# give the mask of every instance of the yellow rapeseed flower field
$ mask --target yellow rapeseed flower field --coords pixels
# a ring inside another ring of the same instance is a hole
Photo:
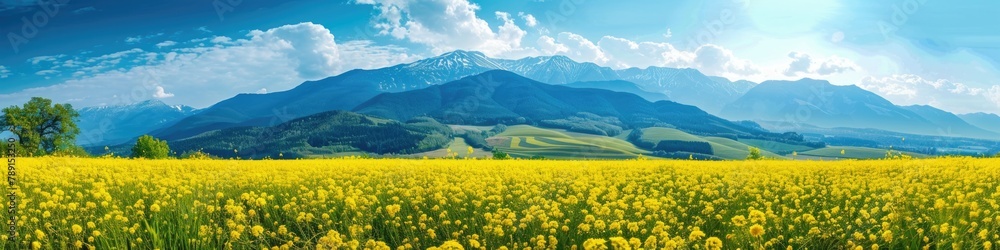
[[[944,158],[940,159],[818,162],[792,161],[738,161],[716,162],[635,160],[621,161],[434,160],[354,159],[318,160],[148,160],[53,158],[18,158],[18,238],[12,241],[3,233],[3,249],[544,249],[989,249],[1000,241],[1000,159]]]

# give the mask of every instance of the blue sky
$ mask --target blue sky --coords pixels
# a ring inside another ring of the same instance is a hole
[[[495,1],[441,0],[308,0],[286,1],[242,0],[114,1],[52,0],[42,4],[27,0],[0,0],[0,30],[4,38],[0,45],[0,106],[18,104],[36,95],[80,106],[123,104],[156,98],[170,104],[183,104],[202,108],[237,94],[282,91],[305,81],[326,78],[354,68],[377,68],[417,60],[456,49],[477,50],[494,57],[515,58],[558,54],[615,68],[659,66],[695,68],[711,75],[756,81],[810,77],[829,80],[838,85],[854,84],[879,94],[900,105],[927,104],[957,113],[983,112],[1000,113],[1000,34],[995,27],[1000,2],[983,0],[955,2],[923,0],[862,1],[858,0],[828,0],[806,1],[778,0],[668,1],[525,0]]]

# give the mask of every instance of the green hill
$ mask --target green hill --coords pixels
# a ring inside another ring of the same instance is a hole
[[[617,138],[562,131],[558,130],[541,128],[525,125],[509,126],[506,131],[490,138],[491,145],[509,154],[514,157],[525,158],[540,156],[547,158],[558,159],[572,158],[577,159],[594,159],[598,158],[617,159],[635,158],[640,154],[648,154],[648,151],[637,148],[629,142]]]
[[[703,142],[707,143],[711,146],[715,156],[726,159],[745,159],[749,152],[750,145],[737,141],[726,138],[718,137],[705,137],[693,135],[673,128],[655,127],[643,129],[642,141],[649,142],[655,144],[660,141],[665,140],[687,141],[694,142]],[[761,147],[762,152],[767,157],[783,159],[784,157],[769,151]]]
[[[823,148],[807,151],[797,153],[802,156],[809,156],[838,159],[878,159],[886,157],[887,150],[883,149],[856,147],[834,146]],[[929,157],[926,155],[908,152],[903,152],[904,154],[920,158]],[[844,154],[840,154],[843,149]]]
[[[817,149],[815,148],[801,145],[797,145],[773,141],[769,141],[756,139],[740,139],[739,142],[748,145],[760,148],[760,149],[772,152],[779,154],[790,154],[793,152],[800,152],[812,150]]]
[[[341,155],[345,153],[402,154],[411,154],[441,149],[453,141],[452,129],[431,119],[417,118],[405,123],[381,119],[344,111],[331,111],[303,117],[270,127],[241,127],[210,131],[194,137],[173,142],[169,145],[175,152],[182,152],[200,150],[212,155],[227,158],[235,157],[248,158],[291,158]],[[458,153],[465,153],[464,149]]]

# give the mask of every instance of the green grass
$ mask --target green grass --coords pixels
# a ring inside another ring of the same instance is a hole
[[[727,159],[745,159],[749,154],[749,145],[726,138],[718,137],[704,137],[711,145],[716,156]],[[770,158],[781,159],[785,159],[785,157],[763,149],[761,149],[764,156]]]
[[[834,146],[823,148],[801,152],[797,154],[804,156],[810,156],[827,158],[854,159],[876,159],[885,158],[887,150],[885,149],[881,149],[858,147]],[[904,154],[920,158],[928,157],[926,155],[908,152],[903,152]],[[841,150],[843,150],[845,154],[841,155]]]
[[[466,132],[470,132],[479,133],[482,131],[486,131],[490,130],[494,127],[492,126],[482,126],[462,125],[447,125],[457,134],[461,134]]]
[[[460,137],[456,137],[449,145],[448,147],[432,151],[409,155],[403,156],[407,158],[410,157],[419,158],[425,156],[431,158],[439,158],[448,157],[448,149],[455,153],[458,153],[458,157],[463,158],[468,155],[468,149],[469,145],[465,141],[465,139]],[[492,157],[492,153],[481,149],[476,148],[471,156],[471,157],[480,158]]]
[[[811,147],[801,145],[797,145],[779,142],[762,140],[754,139],[740,139],[739,142],[748,145],[760,148],[760,149],[773,152],[789,153],[794,152],[801,152],[816,149]]]
[[[710,144],[713,150],[715,156],[726,159],[745,159],[749,153],[749,145],[729,139],[720,137],[702,137],[690,134],[676,129],[658,127],[648,128],[643,130],[643,136],[641,139],[648,142],[656,143],[662,140],[676,140],[685,141],[706,142]],[[786,158],[762,148],[762,153],[766,156],[772,158],[782,159]]]
[[[532,126],[526,125],[515,125],[509,127],[504,132],[497,135],[497,136],[516,137],[551,137],[572,138],[565,133],[551,129],[540,128]]]
[[[659,127],[651,127],[643,130],[643,135],[640,140],[651,142],[655,144],[656,143],[663,140],[695,141],[696,142],[707,142],[707,140],[697,136],[689,134],[685,132],[676,129]]]
[[[635,158],[640,154],[649,154],[644,150],[640,149],[628,142],[617,138],[569,132],[553,129],[547,129],[524,125],[510,126],[505,132],[497,135],[497,137],[506,137],[511,139],[510,147],[500,147],[500,149],[515,157],[528,158],[535,156],[541,156],[554,159],[579,158],[599,158],[622,159]]]

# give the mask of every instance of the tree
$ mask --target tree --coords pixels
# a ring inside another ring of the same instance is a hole
[[[20,145],[24,148],[27,155],[31,156],[51,154],[58,151],[78,151],[74,144],[77,135],[80,131],[75,122],[79,115],[70,104],[57,104],[53,105],[51,100],[39,97],[34,97],[22,106],[11,106],[3,109],[3,116],[0,121],[0,125],[11,130],[20,137]]]
[[[169,146],[166,141],[157,139],[149,135],[144,135],[139,137],[135,145],[132,149],[132,157],[137,158],[160,159],[164,159],[168,157],[170,152]]]
[[[644,134],[643,130],[640,128],[635,128],[637,129],[633,129],[629,134],[628,133],[627,140],[631,142],[635,142],[640,141],[642,137]]]
[[[506,153],[496,148],[494,148],[493,152],[492,150],[493,158],[493,159],[500,160],[505,160],[510,159],[510,156]]]
[[[764,159],[764,157],[761,152],[759,148],[755,147],[748,147],[749,149],[749,154],[746,159],[749,160],[760,160]]]

